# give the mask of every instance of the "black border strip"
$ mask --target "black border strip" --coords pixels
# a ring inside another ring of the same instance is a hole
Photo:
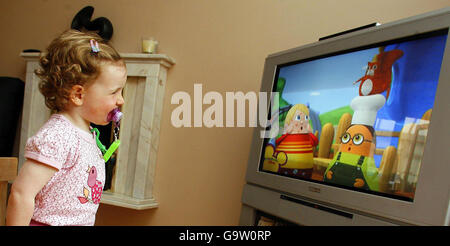
[[[353,32],[369,28],[377,26],[378,23],[373,23],[366,25],[351,29],[345,31],[330,35],[319,38],[319,42],[320,41],[328,39],[339,36]]]

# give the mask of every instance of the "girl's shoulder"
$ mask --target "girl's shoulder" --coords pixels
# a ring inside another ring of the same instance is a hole
[[[36,134],[28,139],[25,148],[25,157],[33,159],[45,163],[58,169],[60,169],[67,160],[75,159],[80,145],[80,137],[73,125],[66,119],[62,115],[54,114],[49,119],[40,129]]]
[[[74,127],[67,118],[60,114],[56,114],[56,112],[54,115],[53,113],[44,125],[43,128],[53,129],[68,132],[73,131],[73,127]]]
[[[47,121],[39,130],[34,137],[37,138],[50,138],[54,140],[58,140],[67,143],[65,144],[70,144],[70,142],[65,142],[71,138],[76,137],[77,131],[73,125],[63,116],[59,114],[52,114]]]

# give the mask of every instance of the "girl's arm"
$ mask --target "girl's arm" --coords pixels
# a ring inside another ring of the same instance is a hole
[[[58,170],[42,163],[30,159],[26,160],[12,186],[7,208],[6,219],[6,225],[14,225],[29,226],[34,210],[34,206],[35,196]]]

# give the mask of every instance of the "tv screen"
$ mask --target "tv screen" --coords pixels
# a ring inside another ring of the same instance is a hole
[[[273,86],[273,92],[278,92],[279,100],[271,106],[271,121],[277,120],[279,124],[279,131],[274,138],[265,138],[258,171],[322,184],[413,202],[425,145],[445,48],[448,29],[408,37],[283,64],[277,66]]]

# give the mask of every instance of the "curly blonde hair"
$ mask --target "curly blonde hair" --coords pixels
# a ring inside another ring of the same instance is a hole
[[[307,106],[303,104],[296,104],[289,110],[285,118],[285,124],[289,125],[288,124],[290,123],[296,112],[298,110],[302,112],[306,115],[309,116],[309,110]]]
[[[64,110],[69,100],[70,91],[74,85],[88,86],[90,82],[94,80],[99,76],[101,65],[108,62],[114,63],[121,62],[125,66],[121,57],[116,50],[95,33],[88,33],[75,30],[68,30],[52,41],[45,52],[41,54],[40,61],[41,68],[36,70],[35,73],[41,80],[39,83],[39,89],[45,99],[46,106],[52,110],[58,112]],[[91,38],[98,42],[100,52],[93,52],[90,42]]]

